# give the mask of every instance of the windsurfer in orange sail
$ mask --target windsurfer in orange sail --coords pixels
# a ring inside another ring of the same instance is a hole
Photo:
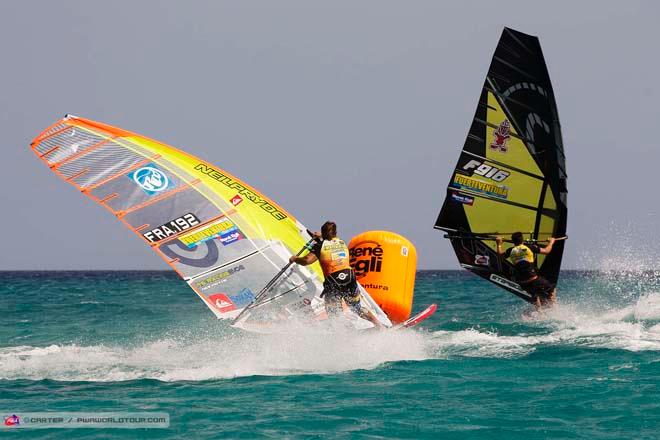
[[[345,242],[337,237],[337,228],[335,222],[327,221],[322,226],[320,234],[316,233],[314,235],[317,239],[310,252],[302,257],[292,256],[289,261],[300,265],[306,266],[319,261],[325,277],[324,289],[321,295],[324,299],[326,310],[329,316],[336,316],[342,311],[342,299],[349,308],[362,318],[371,322],[378,328],[384,327],[372,312],[361,306],[360,293],[354,272],[349,263],[349,250]]]

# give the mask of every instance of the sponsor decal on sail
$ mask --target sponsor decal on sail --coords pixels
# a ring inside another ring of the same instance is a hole
[[[493,132],[493,139],[490,145],[490,149],[504,153],[508,152],[507,142],[510,138],[510,125],[509,121],[505,118],[500,124],[497,129]]]
[[[200,244],[209,240],[217,239],[225,246],[245,238],[244,236],[237,226],[229,219],[225,217],[223,217],[211,223],[202,228],[181,236],[179,240],[189,248],[192,248]]]
[[[166,174],[155,165],[152,163],[130,172],[127,176],[139,187],[147,194],[150,196],[160,193],[174,186]]]
[[[243,200],[243,198],[239,195],[238,194],[231,198],[230,201],[234,207],[240,204]]]
[[[455,175],[451,186],[461,189],[471,190],[477,192],[490,196],[503,199],[507,199],[508,195],[508,187],[489,183],[458,174]]]
[[[246,306],[252,302],[255,298],[254,293],[248,288],[242,288],[237,294],[233,295],[228,295],[229,298],[233,303],[236,307],[242,307]]]
[[[207,290],[212,287],[214,287],[227,281],[229,277],[245,269],[244,265],[240,265],[212,274],[206,278],[196,282],[196,286],[202,290],[202,291]]]
[[[474,205],[474,197],[473,197],[463,194],[455,192],[451,192],[451,200],[460,203],[470,206]]]
[[[485,266],[489,266],[489,259],[490,257],[486,255],[482,255],[476,254],[475,257],[475,263],[476,265]]]
[[[200,172],[219,182],[229,188],[235,190],[239,193],[230,202],[235,206],[243,200],[243,198],[246,198],[273,216],[276,220],[282,220],[288,217],[280,211],[267,200],[256,194],[234,179],[225,175],[211,167],[202,163],[200,163],[195,166],[195,170]],[[236,198],[238,195],[239,199]]]
[[[209,296],[209,301],[219,312],[224,313],[236,310],[236,307],[227,295],[223,293],[220,293]]]

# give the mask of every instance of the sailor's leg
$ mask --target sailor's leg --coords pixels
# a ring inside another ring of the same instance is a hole
[[[385,327],[384,326],[371,311],[363,309],[362,309],[366,316],[365,320],[366,319],[374,324],[375,327],[379,329],[384,329]]]
[[[541,297],[539,296],[539,292],[535,283],[536,279],[526,283],[520,283],[520,285],[523,289],[526,292],[530,295],[531,299],[531,303],[535,308],[536,311],[539,311],[541,307]]]
[[[532,303],[537,311],[538,311],[542,308],[552,307],[556,302],[556,291],[555,286],[542,277],[539,276],[530,282],[529,283],[521,284],[524,290],[530,294],[532,298]]]
[[[359,294],[354,297],[345,297],[344,299],[349,307],[361,318],[371,322],[377,328],[384,328],[384,327],[374,314],[374,313],[367,309],[362,306]]]
[[[552,307],[556,302],[556,287],[544,278],[539,276],[538,280],[539,290],[539,294],[541,297],[543,307]]]
[[[325,308],[329,318],[334,318],[338,316],[342,311],[341,302],[341,296],[337,294],[337,292],[330,290],[326,288],[322,295],[324,299],[325,304]]]
[[[371,311],[364,308],[358,303],[357,307],[353,306],[352,308],[361,318],[371,322],[377,328],[385,328],[382,324],[377,318]]]

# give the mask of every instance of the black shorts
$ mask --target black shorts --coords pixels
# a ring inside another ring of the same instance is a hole
[[[532,299],[536,299],[538,297],[543,301],[550,299],[552,294],[555,289],[555,286],[544,278],[539,275],[537,278],[529,282],[520,284],[523,289],[532,296]]]
[[[354,280],[343,287],[334,283],[333,280],[327,280],[324,284],[324,289],[321,295],[324,298],[326,310],[329,314],[336,314],[340,313],[342,309],[341,303],[342,299],[354,312],[360,316],[363,314],[360,302],[360,295],[356,280]]]

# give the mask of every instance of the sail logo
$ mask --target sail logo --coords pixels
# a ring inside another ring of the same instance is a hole
[[[239,265],[228,269],[216,274],[210,276],[200,281],[196,282],[196,286],[202,290],[207,290],[212,287],[214,287],[227,281],[229,277],[245,269],[245,265]]]
[[[507,142],[510,138],[510,125],[509,121],[505,119],[505,120],[501,122],[497,129],[493,133],[493,139],[490,145],[491,150],[499,151],[505,153],[508,151]]]
[[[243,238],[242,234],[239,232],[233,232],[224,235],[220,235],[219,238],[220,242],[225,246],[235,242]]]
[[[4,417],[4,425],[7,426],[15,426],[20,425],[20,417],[14,414],[9,416]]]
[[[229,201],[231,202],[233,206],[236,206],[240,204],[243,200],[241,196],[237,194]]]
[[[236,306],[234,304],[227,295],[222,293],[211,295],[208,298],[209,301],[219,312],[224,313],[236,310]]]
[[[379,243],[372,241],[365,241],[350,249],[350,264],[354,271],[356,278],[361,278],[372,272],[381,272],[384,252],[383,248]]]
[[[481,193],[494,197],[504,199],[508,198],[508,188],[505,186],[501,186],[470,178],[459,174],[455,174],[453,181],[451,185],[459,189],[466,189]]]
[[[229,219],[225,217],[223,217],[201,229],[195,231],[184,235],[179,238],[180,241],[189,248],[193,248],[201,243],[218,238],[224,247],[244,238],[244,236],[237,226]]]
[[[144,192],[150,196],[164,191],[172,186],[170,181],[166,174],[153,164],[149,164],[149,165],[139,168],[127,175],[130,179],[140,187]]]
[[[228,295],[228,297],[235,306],[240,307],[246,306],[252,302],[255,298],[254,293],[248,288],[243,288],[235,295]]]
[[[454,201],[471,206],[474,204],[474,198],[470,196],[455,192],[451,192],[451,199]]]
[[[247,199],[271,215],[277,220],[283,220],[287,218],[287,215],[282,212],[265,198],[262,197],[248,188],[243,184],[232,178],[223,174],[211,167],[202,163],[197,164],[194,169],[221,183],[230,189],[236,190],[239,193],[231,199],[231,203],[236,206],[246,198]]]
[[[477,160],[471,160],[461,168],[466,171],[472,171],[472,173],[481,176],[491,179],[497,182],[501,182],[511,175],[509,172],[502,170],[490,165],[488,165]]]
[[[484,255],[476,254],[474,264],[476,265],[485,266],[489,266],[490,260],[489,256],[488,255]]]

